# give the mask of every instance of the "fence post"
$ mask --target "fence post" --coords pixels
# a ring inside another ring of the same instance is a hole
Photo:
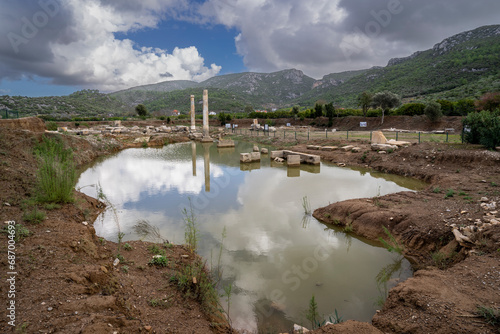
[[[326,127],[325,130],[325,137],[328,138],[328,132]]]
[[[370,131],[370,143],[372,140],[372,131]]]
[[[448,144],[448,132],[446,132],[446,141]]]
[[[418,135],[418,141],[420,145],[421,142],[421,132],[418,133],[419,137]]]
[[[347,141],[349,138],[349,130],[347,130]]]
[[[307,132],[308,136],[308,142],[310,138],[309,127],[308,129],[308,134]]]
[[[398,141],[398,136],[399,132],[397,130],[396,135],[396,141]]]

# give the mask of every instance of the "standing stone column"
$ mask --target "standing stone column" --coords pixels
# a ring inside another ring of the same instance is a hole
[[[195,108],[194,95],[192,95],[190,96],[191,100],[191,130],[194,131],[195,131],[196,127],[195,126]]]
[[[208,119],[209,117],[208,112],[209,114],[208,107],[208,90],[203,90],[203,137],[205,138],[209,138],[209,121]]]

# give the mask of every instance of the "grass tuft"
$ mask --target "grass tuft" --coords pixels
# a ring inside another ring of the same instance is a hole
[[[34,152],[38,160],[39,168],[37,173],[36,198],[38,202],[45,203],[74,203],[73,190],[77,180],[75,165],[73,158],[73,153],[71,149],[65,149],[61,140],[44,137],[41,143],[34,148]]]

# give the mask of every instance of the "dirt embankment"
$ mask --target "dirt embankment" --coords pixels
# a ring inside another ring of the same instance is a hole
[[[477,147],[427,143],[403,148],[391,154],[381,154],[370,150],[368,144],[359,142],[355,144],[363,149],[361,153],[343,152],[319,152],[324,161],[371,168],[378,171],[418,178],[429,182],[429,186],[424,190],[417,192],[403,192],[375,198],[351,200],[332,204],[314,211],[314,217],[329,224],[351,225],[355,233],[373,240],[380,238],[389,239],[382,227],[386,227],[404,249],[403,253],[413,264],[416,271],[414,276],[391,290],[383,308],[373,319],[373,325],[385,333],[494,333],[499,331],[478,316],[478,306],[500,311],[500,225],[483,225],[485,220],[492,216],[500,216],[492,203],[500,204],[500,153],[482,150]],[[472,225],[481,228],[471,236],[472,242],[459,245],[452,232],[453,223],[459,228]],[[299,145],[296,150],[315,154],[319,151],[306,150],[305,145]],[[488,202],[489,207],[480,204]]]
[[[151,243],[138,241],[120,245],[98,238],[91,224],[104,208],[103,203],[75,191],[75,203],[50,206],[36,203],[32,198],[34,193],[37,165],[32,149],[42,140],[43,134],[20,129],[0,127],[0,214],[3,230],[7,230],[7,222],[12,221],[24,227],[16,232],[20,239],[15,244],[15,259],[7,257],[8,239],[5,233],[0,233],[0,263],[1,277],[0,292],[4,307],[0,321],[0,332],[5,333],[208,333],[223,333],[229,331],[225,321],[218,313],[197,299],[178,290],[176,281],[171,279],[197,262],[197,257],[184,247],[170,244],[159,244],[156,251],[165,254],[168,261],[165,267],[149,265],[153,255]],[[83,137],[57,134],[44,134],[62,139],[65,145],[73,149],[76,162],[80,168],[100,155],[109,154],[122,148],[122,144],[111,136]],[[41,222],[35,224],[29,215],[37,211],[46,213]],[[15,311],[5,309],[8,303],[15,303]],[[121,259],[120,264],[114,265],[116,257]],[[198,290],[192,290],[191,296],[196,296]]]

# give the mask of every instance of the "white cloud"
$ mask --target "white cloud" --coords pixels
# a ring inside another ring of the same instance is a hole
[[[6,68],[0,74],[0,78],[14,78],[26,73],[53,78],[54,83],[96,88],[106,91],[110,91],[168,80],[187,80],[202,81],[218,74],[222,67],[215,64],[205,67],[204,60],[195,46],[165,50],[157,48],[145,48],[129,39],[119,39],[114,35],[142,29],[152,29],[171,12],[185,10],[186,2],[182,0],[152,0],[139,3],[134,1],[94,0],[85,2],[74,0],[44,0],[53,3],[54,14],[33,38],[26,39],[21,43],[12,48],[12,42],[6,39],[0,40],[0,66]],[[22,34],[22,22],[19,17],[29,17],[44,10],[35,3],[26,3],[27,8],[8,8],[12,13],[5,14],[19,27],[10,28],[0,23],[0,31],[10,29]],[[34,58],[33,62],[27,67],[25,58]],[[54,34],[46,33],[53,28]]]
[[[294,0],[208,0],[198,9],[205,21],[220,24],[239,30],[240,34],[236,36],[235,41],[238,53],[244,58],[245,65],[252,71],[261,71],[268,72],[291,68],[302,70],[307,75],[318,78],[326,74],[348,70],[367,68],[374,66],[384,66],[390,58],[410,55],[416,51],[430,48],[436,43],[454,34],[489,24],[498,24],[498,14],[500,7],[498,0],[486,0],[480,3],[467,0],[423,0],[419,1],[405,0],[316,0],[312,1]]]

